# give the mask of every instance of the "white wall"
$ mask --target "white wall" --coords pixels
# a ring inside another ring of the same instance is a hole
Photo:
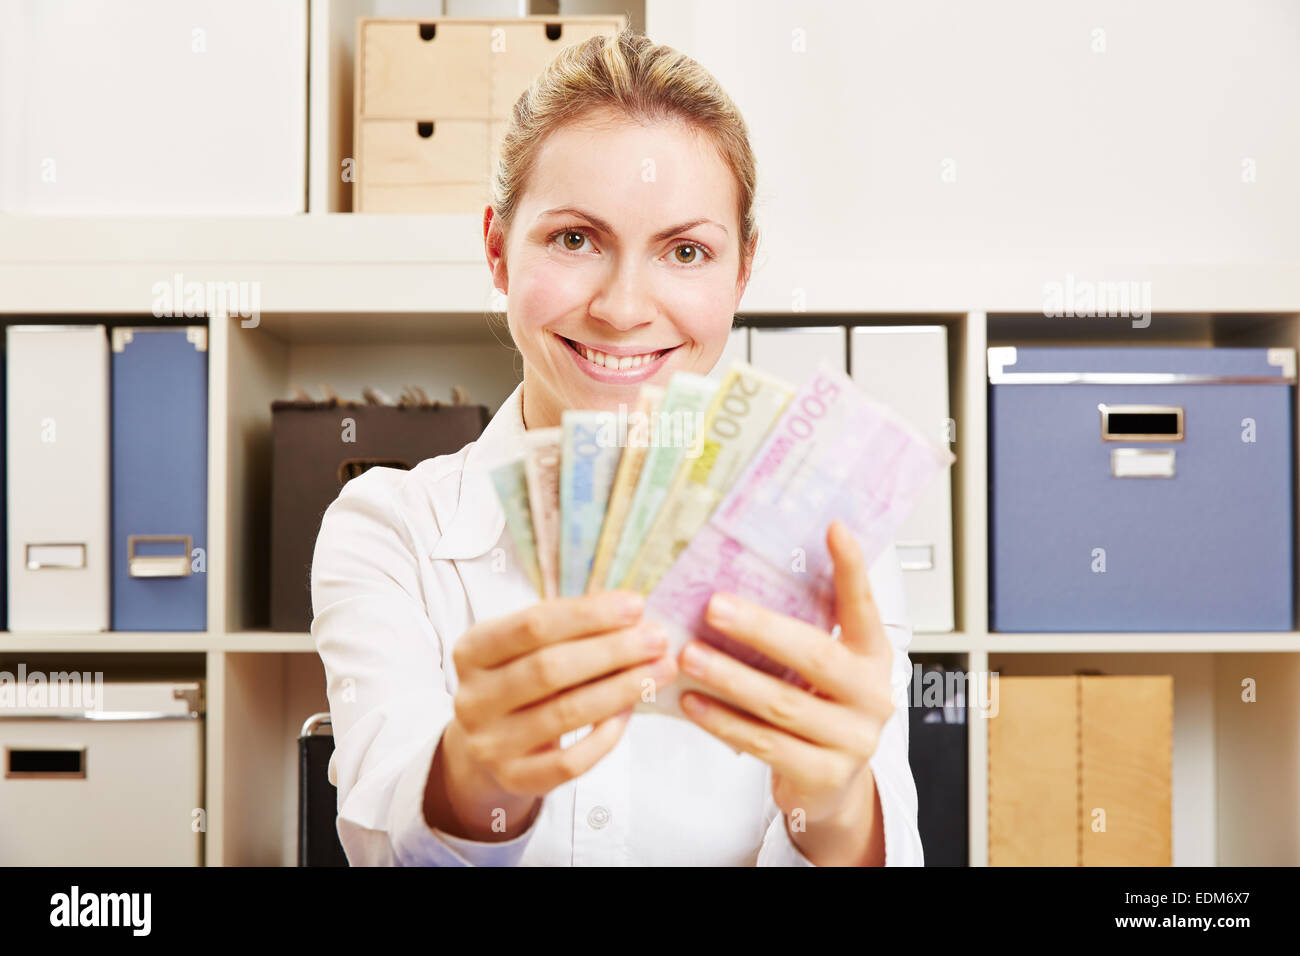
[[[799,259],[1089,257],[1101,262],[1300,262],[1300,3],[1290,0],[1097,0],[966,2],[959,0],[861,0],[857,2],[750,0],[646,0],[648,35],[695,57],[716,74],[747,117],[758,158],[765,267],[780,271]],[[1243,182],[1243,162],[1253,159],[1256,182]]]

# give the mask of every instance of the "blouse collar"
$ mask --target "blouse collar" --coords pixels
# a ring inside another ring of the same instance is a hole
[[[490,473],[495,467],[520,456],[523,450],[524,425],[522,400],[524,387],[522,381],[503,403],[477,440],[469,445],[462,470],[455,513],[430,555],[434,558],[467,560],[482,556],[497,544],[505,527],[505,515],[496,493]]]

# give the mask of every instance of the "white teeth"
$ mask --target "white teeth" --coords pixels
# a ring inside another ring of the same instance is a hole
[[[589,348],[585,346],[578,345],[578,349],[585,358],[594,364],[611,369],[621,369],[637,368],[654,360],[662,353],[656,352],[632,356],[615,357]]]

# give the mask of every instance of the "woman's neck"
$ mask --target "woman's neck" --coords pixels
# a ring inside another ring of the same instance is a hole
[[[522,418],[525,429],[547,428],[560,425],[562,412],[554,398],[540,381],[531,376],[526,367],[524,375],[522,398]]]

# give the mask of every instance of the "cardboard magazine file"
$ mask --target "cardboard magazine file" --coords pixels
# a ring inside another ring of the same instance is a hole
[[[272,403],[272,459],[270,605],[272,630],[308,632],[312,620],[310,568],[321,518],[347,481],[376,466],[409,470],[426,459],[456,452],[479,437],[490,418],[486,406],[440,403],[387,406],[334,401],[276,401]]]

